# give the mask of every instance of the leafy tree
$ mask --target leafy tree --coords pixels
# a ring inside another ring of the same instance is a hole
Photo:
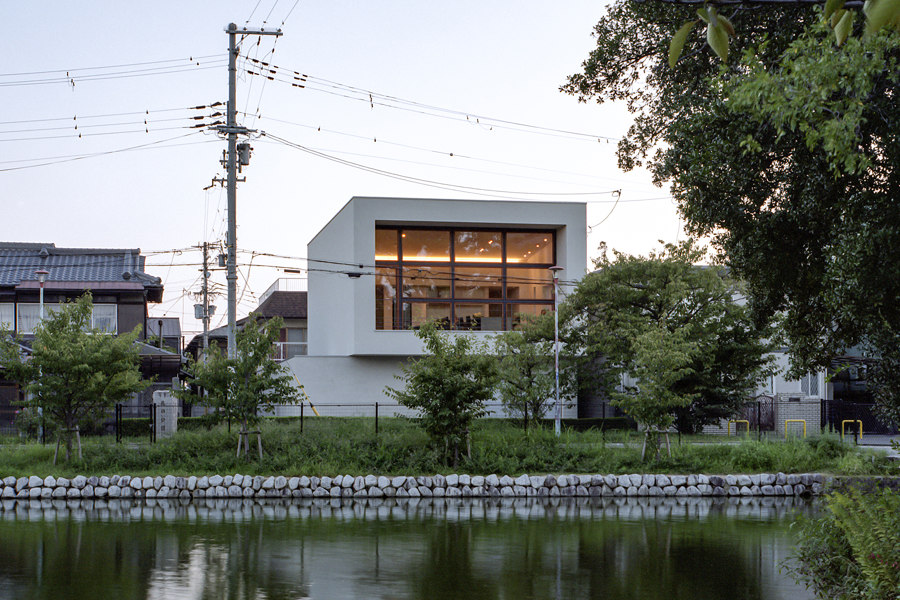
[[[301,399],[302,389],[294,386],[292,377],[287,368],[275,361],[272,356],[273,344],[278,338],[283,321],[279,316],[260,324],[255,314],[251,314],[243,328],[236,333],[236,347],[235,358],[229,358],[215,345],[211,346],[204,360],[189,363],[188,370],[191,375],[189,383],[206,391],[206,397],[190,391],[182,393],[180,397],[189,401],[207,404],[216,408],[221,416],[240,423],[237,453],[249,458],[249,444],[250,426],[259,423],[259,411],[270,411],[277,405],[298,403]],[[257,433],[259,459],[262,460],[261,434]]]
[[[791,44],[778,68],[767,68],[747,58],[748,76],[722,87],[729,100],[717,108],[677,125],[680,150],[669,155],[664,167],[692,232],[710,236],[735,272],[747,281],[755,310],[761,315],[783,312],[795,375],[828,365],[833,356],[860,344],[876,359],[889,356],[900,340],[900,211],[895,200],[900,190],[900,176],[896,168],[900,154],[899,113],[895,95],[900,72],[900,35],[893,33],[848,41],[840,53],[822,53],[819,42],[825,31],[818,27]],[[880,401],[900,405],[898,396],[885,389]],[[727,127],[727,135],[709,135],[708,128]],[[704,169],[697,163],[714,158],[717,167]]]
[[[554,396],[555,386],[555,376],[553,360],[553,349],[549,341],[531,336],[519,329],[498,334],[495,339],[495,351],[498,357],[499,390],[501,399],[508,413],[522,419],[523,427],[527,432],[529,424],[538,425],[549,409]]]
[[[147,382],[141,380],[139,368],[139,352],[136,342],[141,328],[116,336],[91,328],[92,298],[89,292],[76,301],[64,304],[50,314],[36,328],[29,356],[22,352],[21,339],[3,335],[0,344],[0,368],[27,390],[25,402],[26,409],[42,408],[45,420],[57,431],[57,455],[61,438],[65,438],[66,460],[71,460],[73,437],[78,440],[78,459],[82,459],[79,428],[103,417],[108,409],[146,387]]]
[[[561,89],[584,102],[623,102],[634,117],[634,123],[618,145],[619,166],[627,171],[645,165],[654,172],[676,145],[688,142],[673,135],[673,126],[722,103],[720,69],[720,62],[705,50],[705,41],[691,38],[676,69],[667,66],[669,41],[685,18],[695,14],[693,8],[653,1],[616,0],[592,31],[598,44],[582,64],[582,72],[571,75]],[[789,44],[818,18],[810,7],[780,5],[760,10],[740,6],[728,17],[741,34],[731,41],[731,54],[739,56],[752,47],[758,60],[767,65],[776,64]],[[763,36],[768,36],[766,45],[756,45]],[[667,179],[659,172],[657,179],[659,183]],[[719,161],[713,160],[710,167],[715,168]]]
[[[403,389],[386,388],[385,393],[402,405],[418,412],[421,424],[443,455],[444,460],[450,460],[453,467],[458,466],[460,445],[467,442],[471,422],[486,413],[485,403],[493,397],[497,379],[497,360],[470,336],[446,333],[438,330],[439,323],[433,322],[422,326],[415,334],[425,343],[426,355],[402,365],[402,374],[395,376],[404,383]]]
[[[899,113],[896,98],[900,36],[895,30],[848,38],[840,50],[829,48],[830,33],[815,10],[779,6],[756,11],[737,9],[731,20],[744,35],[734,38],[737,59],[727,66],[716,65],[691,41],[675,69],[664,68],[666,38],[677,26],[671,20],[689,8],[653,3],[617,2],[597,26],[598,45],[584,65],[584,73],[573,75],[564,89],[584,100],[626,100],[636,122],[619,147],[619,164],[627,169],[646,163],[658,184],[669,182],[691,234],[708,237],[731,272],[746,283],[750,304],[759,321],[782,313],[794,377],[829,364],[833,356],[861,344],[872,358],[887,357],[900,342],[900,207],[896,204],[900,183],[895,165],[900,157]],[[883,389],[877,392],[881,402],[900,407],[899,395]]]
[[[693,372],[691,366],[698,351],[698,344],[688,340],[684,329],[669,330],[663,321],[641,333],[632,341],[633,359],[632,374],[639,382],[637,387],[623,392],[613,391],[613,404],[619,406],[645,430],[645,445],[642,451],[642,461],[645,455],[646,441],[650,440],[657,461],[660,454],[660,434],[669,429],[675,421],[674,412],[691,404],[697,395],[678,392],[678,383]]]
[[[654,390],[664,383],[673,397],[694,399],[689,404],[667,403],[680,431],[693,432],[736,413],[771,367],[771,326],[754,324],[747,308],[740,301],[740,286],[722,268],[695,266],[706,252],[689,240],[677,245],[666,245],[664,252],[637,257],[616,252],[612,261],[605,255],[596,261],[597,271],[585,277],[559,309],[567,345],[581,353],[584,365],[603,364],[602,377],[592,383],[611,397],[623,373],[635,375],[662,358],[654,358],[654,348],[661,346],[690,359],[686,364],[673,367],[678,376],[673,379],[655,376]],[[681,337],[656,339],[662,330]]]
[[[852,32],[858,9],[862,5],[866,36],[871,36],[885,28],[896,31],[900,30],[900,4],[894,0],[867,0],[864,5],[857,0],[823,0],[824,26],[833,31],[837,46],[844,44]],[[705,3],[696,11],[698,18],[685,23],[671,39],[669,51],[669,65],[674,68],[695,25],[702,22],[706,25],[705,37],[708,45],[722,61],[728,61],[729,39],[737,33],[729,20],[721,14],[714,3]],[[684,5],[697,4],[696,0],[656,0]],[[781,5],[800,4],[800,0],[777,0]],[[758,3],[748,0],[744,5],[749,7]]]

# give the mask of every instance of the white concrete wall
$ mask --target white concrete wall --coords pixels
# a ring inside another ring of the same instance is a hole
[[[398,407],[396,402],[383,392],[387,386],[401,390],[404,383],[393,376],[401,374],[402,359],[395,357],[335,357],[297,356],[282,363],[292,370],[302,385],[311,402],[322,416],[374,416],[374,403],[379,402],[379,416],[413,415],[413,411]],[[300,406],[278,406],[274,412],[274,416],[299,416]],[[489,416],[506,416],[498,400],[491,402]],[[562,418],[577,418],[577,408],[573,402],[569,407],[563,406]],[[313,416],[308,403],[304,409],[304,416]],[[551,408],[546,417],[551,419],[555,413]]]
[[[352,355],[356,312],[354,305],[355,285],[358,281],[330,271],[348,271],[349,267],[310,260],[308,278],[308,353],[318,355]],[[355,259],[355,237],[353,233],[353,216],[354,204],[350,202],[323,228],[309,244],[307,257],[320,258],[330,261],[352,263]],[[365,264],[372,264],[374,257],[374,248],[372,256]],[[374,313],[374,292],[373,288],[372,312]]]
[[[396,404],[384,392],[385,387],[399,387],[402,383],[393,377],[400,372],[401,359],[394,357],[342,357],[298,356],[282,363],[294,372],[312,403],[322,415],[335,416],[374,416],[374,403]],[[279,407],[277,416],[299,415],[299,407]],[[379,413],[387,417],[389,412]],[[348,406],[363,404],[367,406]]]
[[[375,224],[404,225],[551,228],[557,230],[557,263],[565,269],[558,274],[561,280],[580,279],[586,272],[586,204],[570,202],[525,202],[356,197],[352,199],[308,245],[308,257],[363,265],[363,268],[310,262],[310,268],[336,271],[360,271],[367,274],[355,279],[330,272],[309,271],[309,351],[312,356],[409,356],[422,354],[422,344],[412,331],[375,330],[375,279],[372,275],[375,251]],[[490,336],[491,332],[469,332],[479,338]]]

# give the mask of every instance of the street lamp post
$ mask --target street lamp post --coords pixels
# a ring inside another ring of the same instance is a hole
[[[553,275],[554,295],[554,336],[555,372],[555,417],[554,426],[556,437],[560,436],[561,430],[561,408],[559,394],[559,347],[558,324],[558,272],[564,268],[558,265],[549,267]]]
[[[40,269],[34,272],[39,282],[39,323],[43,321],[44,317],[44,284],[49,274],[48,270]],[[38,414],[40,418],[39,438],[43,444],[44,441],[43,412],[42,406],[38,406]]]
[[[34,272],[37,277],[39,282],[39,319],[41,322],[44,318],[44,284],[49,274],[49,272],[43,269],[41,269]]]

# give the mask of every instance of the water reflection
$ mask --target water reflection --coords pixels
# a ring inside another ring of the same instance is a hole
[[[792,544],[788,525],[796,511],[810,512],[815,507],[792,499],[551,499],[386,501],[376,500],[349,502],[316,500],[294,503],[236,500],[123,502],[7,501],[0,508],[0,598],[273,598],[455,598],[752,599],[809,598],[778,570]]]

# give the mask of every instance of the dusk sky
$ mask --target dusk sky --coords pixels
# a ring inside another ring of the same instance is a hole
[[[5,3],[0,10],[6,29],[0,43],[0,187],[3,199],[2,241],[49,242],[68,247],[140,247],[148,257],[148,272],[164,278],[165,302],[151,307],[153,316],[180,316],[188,338],[202,326],[193,317],[194,292],[199,291],[200,253],[190,246],[224,241],[226,196],[223,188],[202,189],[225,170],[218,164],[227,143],[197,125],[215,121],[224,107],[194,109],[227,100],[227,23],[284,30],[281,39],[249,37],[242,42],[237,101],[241,124],[267,134],[252,140],[253,156],[238,190],[239,316],[247,314],[284,267],[303,268],[307,243],[353,195],[487,199],[578,200],[588,202],[588,253],[592,259],[600,242],[629,253],[645,253],[684,236],[668,190],[654,187],[645,172],[622,173],[615,164],[616,141],[631,121],[623,106],[584,104],[558,90],[569,74],[577,72],[594,44],[590,31],[605,9],[603,2],[576,0],[554,3],[534,1],[459,2],[275,0],[174,2],[164,0],[152,3],[92,2]],[[212,326],[225,322],[225,296],[214,299],[219,309]],[[272,81],[257,75],[264,63],[276,72]],[[224,290],[224,272],[216,271],[212,279]],[[295,71],[308,76],[298,88]]]

